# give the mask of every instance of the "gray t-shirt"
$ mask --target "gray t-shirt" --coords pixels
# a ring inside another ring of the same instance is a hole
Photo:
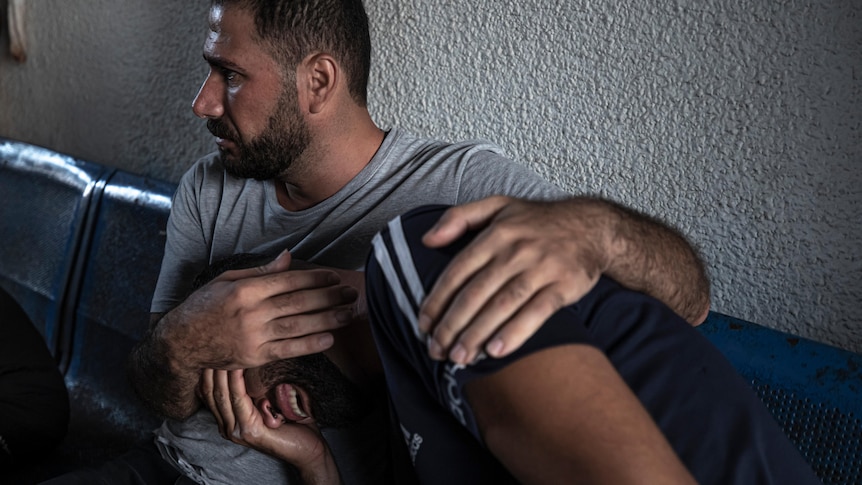
[[[183,177],[176,192],[167,229],[167,241],[161,271],[152,304],[152,312],[167,312],[184,299],[195,276],[211,263],[229,255],[242,252],[277,253],[288,247],[294,258],[336,268],[361,270],[371,246],[371,239],[390,219],[419,205],[434,204],[456,205],[496,195],[546,200],[562,198],[565,193],[530,170],[506,158],[497,146],[484,142],[448,143],[420,138],[395,129],[388,132],[380,148],[366,167],[336,194],[308,209],[293,213],[278,205],[274,182],[235,178],[226,174],[215,153],[198,161]],[[290,480],[290,468],[253,450],[241,448],[221,438],[207,410],[200,410],[196,416],[182,423],[168,421],[157,432],[159,445],[166,457],[196,481],[210,484],[231,483],[283,483]],[[367,460],[353,460],[357,465],[344,478],[349,483],[361,483],[372,471],[360,469],[368,465]],[[355,447],[335,448],[327,435],[340,469],[358,452]]]
[[[297,470],[292,466],[278,459],[242,445],[237,444],[220,437],[214,416],[207,410],[201,410],[184,421],[166,420],[155,432],[155,443],[162,457],[193,482],[203,485],[234,485],[244,483],[259,485],[289,485],[302,483]],[[378,485],[388,483],[391,479],[388,475],[388,433],[385,427],[389,422],[385,403],[376,406],[369,415],[345,428],[322,428],[321,432],[334,458],[344,485]]]
[[[364,265],[372,237],[392,218],[419,205],[432,204],[456,205],[499,194],[531,199],[562,198],[565,193],[527,168],[506,158],[497,146],[484,142],[448,143],[424,139],[393,129],[387,135],[378,151],[366,167],[336,194],[308,209],[292,212],[278,205],[274,182],[235,178],[226,174],[216,155],[212,154],[198,161],[183,177],[176,192],[167,229],[167,244],[151,309],[157,313],[168,311],[184,299],[195,276],[212,262],[238,252],[278,253],[288,247],[294,258],[336,268],[358,270]]]

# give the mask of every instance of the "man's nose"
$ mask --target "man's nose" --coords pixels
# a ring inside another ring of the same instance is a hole
[[[219,83],[211,70],[200,88],[193,102],[192,109],[196,116],[207,119],[216,118],[220,118],[224,113],[224,107],[222,99],[223,91],[219,87]]]

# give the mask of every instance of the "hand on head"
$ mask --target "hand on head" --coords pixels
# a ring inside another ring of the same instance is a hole
[[[225,439],[253,448],[286,461],[302,469],[313,469],[332,459],[322,436],[314,420],[310,417],[301,424],[293,423],[272,409],[272,404],[260,388],[251,390],[260,394],[254,399],[249,393],[248,383],[243,370],[219,370],[207,369],[202,372],[199,395],[213,413],[218,424],[220,432]]]
[[[479,234],[455,257],[438,279],[422,306],[419,323],[420,329],[430,334],[429,353],[436,359],[448,359],[465,365],[483,350],[495,358],[506,355],[524,343],[557,310],[578,300],[595,285],[604,268],[604,254],[595,242],[597,231],[591,232],[589,213],[575,218],[558,203],[530,202],[499,196],[449,209],[424,237],[423,242],[430,247],[442,247],[452,243],[469,231],[478,230]]]
[[[277,361],[258,368],[228,371],[207,369],[203,371],[198,389],[198,397],[206,403],[216,419],[221,435],[232,442],[247,446],[290,463],[298,468],[306,483],[337,484],[340,480],[334,459],[320,431],[319,426],[343,426],[359,420],[369,410],[367,396],[354,385],[321,353],[297,358]]]
[[[331,346],[334,341],[330,331],[350,323],[353,318],[352,306],[358,296],[356,289],[340,284],[338,273],[324,269],[302,270],[289,270],[291,259],[289,253],[285,252],[265,266],[226,271],[193,293],[179,306],[165,317],[183,323],[170,329],[176,334],[169,341],[174,347],[173,355],[182,356],[191,367],[232,369],[255,367],[274,360],[320,352]]]

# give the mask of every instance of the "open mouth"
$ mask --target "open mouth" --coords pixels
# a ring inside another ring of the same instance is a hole
[[[310,410],[310,403],[307,395],[303,389],[290,384],[285,383],[277,385],[271,392],[269,408],[268,410],[274,418],[278,419],[280,417],[286,422],[290,422],[302,424],[315,422]]]

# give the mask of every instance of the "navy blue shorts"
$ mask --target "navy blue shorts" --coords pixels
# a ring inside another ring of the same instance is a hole
[[[463,392],[466,382],[491,373],[531,353],[553,346],[575,343],[589,344],[603,351],[655,421],[686,466],[701,484],[820,483],[803,459],[744,380],[714,346],[695,329],[654,298],[625,289],[610,279],[602,277],[593,290],[578,302],[555,313],[523,347],[504,359],[485,358],[465,367],[429,359],[425,337],[415,328],[419,304],[453,256],[473,237],[469,234],[448,248],[427,249],[419,239],[437,221],[445,207],[435,206],[416,209],[393,221],[375,239],[366,274],[368,300],[373,332],[384,366],[393,404],[418,476],[423,483],[516,483],[484,446]]]

